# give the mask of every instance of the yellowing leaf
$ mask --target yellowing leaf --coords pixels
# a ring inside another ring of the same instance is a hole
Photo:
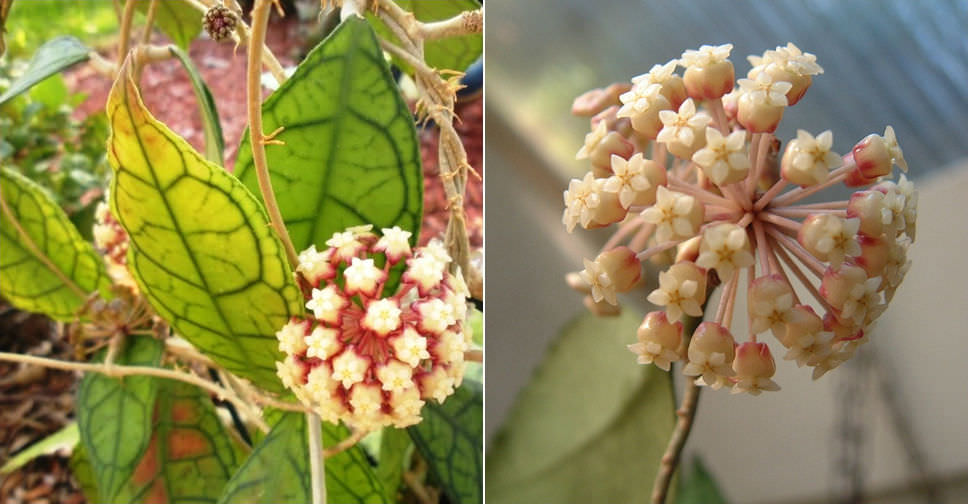
[[[63,280],[68,279],[85,293],[100,290],[106,294],[109,281],[101,258],[89,243],[84,240],[63,211],[40,186],[15,172],[5,168],[0,170],[0,193],[6,206],[0,213],[0,293],[14,305],[23,310],[43,313],[57,320],[72,321],[76,311],[86,302],[84,297]]]
[[[111,186],[111,208],[130,236],[129,267],[153,308],[184,337],[226,369],[272,391],[282,389],[275,372],[275,361],[281,358],[274,335],[292,315],[302,314],[302,298],[278,239],[271,230],[258,200],[234,177],[207,160],[148,112],[140,97],[128,65],[124,66],[109,95],[107,111],[112,130],[108,142],[110,162],[115,171]]]

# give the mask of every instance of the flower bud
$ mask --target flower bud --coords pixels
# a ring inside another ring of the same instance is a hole
[[[878,191],[872,190],[855,192],[851,197],[846,210],[848,218],[856,218],[860,220],[859,232],[864,235],[869,236],[880,236],[884,231],[882,212],[884,208],[884,194]]]
[[[736,382],[731,393],[747,392],[753,395],[758,395],[763,391],[776,391],[780,388],[771,378],[775,373],[775,363],[769,348],[765,343],[745,342],[738,346],[733,364]]]
[[[861,253],[853,259],[856,264],[864,269],[867,273],[868,277],[876,277],[881,275],[889,259],[890,249],[890,245],[882,234],[880,237],[874,237],[861,234],[858,237]]]
[[[628,349],[639,356],[637,362],[641,364],[653,363],[661,369],[668,371],[672,362],[678,361],[680,357],[677,350],[680,345],[682,336],[682,326],[681,322],[670,323],[665,313],[660,311],[648,313],[637,331],[638,343],[628,345]]]
[[[838,269],[828,268],[824,273],[820,289],[821,296],[833,307],[839,310],[842,309],[847,300],[850,299],[850,294],[853,289],[859,285],[864,284],[868,277],[866,271],[862,268],[856,265],[845,263]]]
[[[852,152],[854,160],[861,177],[867,179],[874,179],[891,173],[892,165],[892,158],[886,142],[884,138],[875,134],[871,134],[864,138],[853,147]]]
[[[683,53],[681,61],[682,65],[686,67],[683,78],[687,94],[692,98],[700,101],[718,99],[732,90],[735,76],[732,62],[727,59],[732,48],[732,43],[719,46],[712,46],[704,45],[698,51],[688,50]]]
[[[599,263],[603,271],[609,276],[616,291],[621,292],[628,292],[637,284],[641,277],[641,262],[636,258],[636,253],[627,247],[621,246],[601,253],[595,260]]]
[[[729,330],[720,324],[712,322],[702,322],[696,329],[690,341],[687,354],[688,362],[683,369],[683,374],[690,376],[698,376],[697,382],[701,381],[714,389],[718,389],[725,385],[728,377],[733,376],[732,364],[735,356],[735,341]]]

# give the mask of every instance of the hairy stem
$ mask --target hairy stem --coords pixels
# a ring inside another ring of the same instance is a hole
[[[308,434],[312,489],[312,504],[326,504],[325,467],[323,452],[323,444],[320,419],[315,413],[306,413],[306,418],[308,425]]]
[[[472,34],[477,33],[481,33],[483,28],[483,8],[475,10],[463,12],[449,19],[439,21],[423,23],[417,22],[417,36],[425,40],[437,39]]]
[[[261,76],[262,48],[264,44],[271,0],[257,0],[251,12],[252,22],[251,38],[248,47],[247,90],[247,110],[253,160],[261,193],[273,228],[283,244],[290,265],[295,269],[298,264],[298,257],[285,226],[272,189],[265,152],[265,143],[267,139],[263,131],[261,108],[262,101],[261,86]]]

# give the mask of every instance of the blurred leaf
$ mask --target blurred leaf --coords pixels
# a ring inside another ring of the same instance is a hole
[[[184,0],[158,0],[155,15],[155,25],[164,33],[169,36],[176,45],[183,49],[188,49],[190,42],[199,35],[202,29],[202,19],[203,13]],[[150,2],[146,0],[138,0],[137,9],[143,13],[147,13]]]
[[[187,53],[180,49],[174,48],[170,51],[182,64],[190,78],[200,109],[205,138],[205,158],[214,163],[220,165],[224,162],[223,158],[224,144],[223,134],[215,102],[209,89],[198,70]]]
[[[650,502],[650,483],[656,471],[674,425],[674,402],[669,374],[654,367],[637,365],[634,356],[624,347],[635,340],[635,329],[642,319],[640,314],[627,310],[619,317],[607,319],[585,314],[569,325],[550,349],[528,386],[520,393],[513,409],[488,452],[487,469],[488,503],[548,502],[563,503],[618,502],[634,504]]]
[[[388,496],[395,502],[397,492],[402,482],[402,475],[412,454],[413,444],[406,430],[390,427],[382,429],[381,442],[376,472],[387,491]]]
[[[306,418],[304,414],[289,412],[282,415],[261,443],[257,444],[250,455],[229,482],[220,500],[220,504],[247,504],[255,502],[311,502],[311,486]],[[362,449],[358,445],[325,460],[328,503],[386,503],[387,499],[381,483],[369,465]],[[331,446],[347,436],[348,432],[345,428],[323,423],[324,446]]]
[[[128,480],[148,447],[152,430],[152,414],[160,380],[149,376],[129,376],[122,379],[112,378],[102,374],[92,373],[85,375],[79,384],[76,407],[81,439],[92,466],[101,496],[112,501]],[[163,346],[160,341],[149,337],[132,336],[125,340],[125,346],[116,358],[116,364],[156,366],[160,363]]]
[[[109,140],[109,159],[116,172],[110,189],[112,211],[131,238],[127,263],[154,310],[185,338],[223,367],[261,387],[276,391],[283,389],[274,366],[281,357],[274,334],[293,315],[302,314],[302,295],[296,285],[281,244],[269,226],[263,208],[238,180],[221,168],[203,159],[187,142],[155,119],[144,105],[126,64],[109,95],[107,108],[113,128]]]
[[[371,28],[364,20],[352,17],[345,21],[310,53],[286,82],[266,100],[262,109],[266,132],[285,127],[275,138],[286,144],[267,148],[268,167],[279,206],[297,252],[315,244],[320,247],[336,232],[355,225],[372,224],[377,230],[396,225],[413,232],[413,244],[419,234],[423,189],[419,147],[412,116],[398,92]],[[259,194],[247,133],[240,146],[236,170],[239,177],[254,193]]]
[[[476,309],[470,311],[468,318],[469,326],[472,331],[474,343],[478,345],[484,345],[484,335],[483,312]]]
[[[729,504],[722,494],[715,480],[700,458],[696,457],[692,464],[692,469],[689,473],[683,474],[682,466],[680,466],[680,476],[678,480],[678,487],[676,504]]]
[[[116,498],[116,502],[215,502],[223,488],[241,461],[207,394],[196,387],[181,382],[161,380],[154,410],[153,432],[148,446],[128,481]]]
[[[483,387],[481,383],[466,378],[460,387],[442,404],[428,401],[422,412],[423,421],[407,429],[417,449],[427,461],[435,477],[442,483],[444,491],[452,503],[459,504],[483,503],[483,463],[482,459],[483,443]]]
[[[2,104],[43,80],[77,63],[88,59],[90,50],[77,39],[70,36],[60,36],[42,45],[36,52],[30,62],[26,71],[17,79],[11,85],[7,90],[0,95],[0,104]]]
[[[482,54],[483,46],[483,34],[471,34],[457,37],[450,37],[426,41],[424,47],[425,62],[431,67],[439,70],[448,69],[462,72]],[[481,7],[480,2],[473,0],[432,1],[420,0],[397,0],[397,4],[404,9],[412,12],[419,21],[427,22],[448,19],[464,11],[475,10]],[[398,39],[377,16],[367,14],[380,36],[398,44]],[[394,58],[394,62],[408,73],[413,73],[408,64]]]
[[[102,259],[88,242],[83,240],[65,214],[40,186],[10,169],[4,168],[0,170],[0,192],[7,208],[0,207],[0,271],[0,291],[15,306],[23,310],[43,313],[57,320],[70,321],[86,300],[64,283],[52,267],[63,276],[70,279],[85,292],[100,290],[106,295],[109,282]],[[49,260],[49,264],[38,258],[28,241],[20,232],[7,214],[8,209],[32,243]]]
[[[39,102],[52,109],[56,109],[68,102],[69,93],[62,76],[58,74],[54,74],[33,86],[29,94],[32,99]]]
[[[77,443],[69,461],[69,466],[83,493],[88,503],[102,503],[98,491],[96,478],[88,456],[84,447],[83,443]]]
[[[39,456],[50,455],[63,450],[69,450],[76,446],[79,440],[78,427],[76,422],[71,422],[56,432],[32,444],[25,449],[12,456],[0,469],[0,474],[8,474],[18,469]]]

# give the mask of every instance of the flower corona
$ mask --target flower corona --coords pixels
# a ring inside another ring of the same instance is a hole
[[[897,182],[890,180],[894,165],[908,169],[892,127],[863,138],[844,156],[833,152],[833,132],[800,130],[784,145],[774,133],[788,108],[800,102],[815,76],[824,73],[814,57],[791,43],[748,58],[753,67],[737,82],[729,56],[733,45],[704,46],[632,79],[632,83],[612,85],[622,93],[588,92],[576,101],[573,112],[591,117],[593,127],[577,157],[592,160],[592,168],[583,178],[572,180],[564,196],[566,229],[618,226],[595,260],[584,259],[584,270],[567,278],[570,285],[587,296],[585,304],[601,315],[618,313],[618,295],[639,286],[642,264],[647,260],[665,267],[647,301],[665,309],[647,314],[630,349],[639,360],[668,370],[672,362],[683,361],[683,372],[699,384],[753,394],[780,389],[773,379],[775,364],[769,346],[757,338],[769,333],[788,350],[783,358],[813,368],[814,380],[845,361],[868,339],[875,320],[884,312],[909,267],[908,250],[916,236],[917,192],[903,174]],[[731,328],[741,285],[745,291],[749,334],[738,341]],[[841,184],[858,190],[845,201],[803,200]],[[703,317],[707,299],[717,299],[711,316],[690,334],[683,334],[683,316]]]

